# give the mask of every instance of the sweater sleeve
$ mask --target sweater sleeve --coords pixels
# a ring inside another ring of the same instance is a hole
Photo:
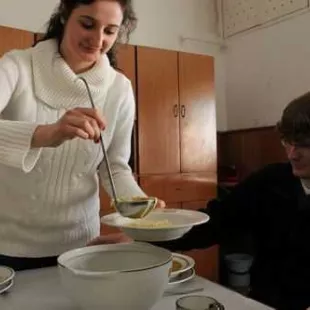
[[[107,151],[114,181],[118,196],[121,197],[146,196],[133,177],[132,171],[128,163],[130,158],[131,150],[131,140],[133,128],[135,112],[135,101],[130,81],[128,81],[127,95],[124,97],[124,101],[121,105],[117,119],[115,131],[110,145]],[[112,197],[112,191],[110,185],[107,171],[104,162],[102,162],[99,168],[99,173],[104,187],[108,194]]]
[[[21,169],[25,172],[31,171],[35,165],[40,155],[41,149],[31,149],[31,142],[33,134],[38,124],[27,122],[17,121],[0,119],[0,163],[8,166]],[[3,56],[0,60],[0,84],[1,88],[0,95],[0,115],[10,102],[11,98],[16,89],[19,78],[19,72],[17,64],[8,56]]]
[[[260,207],[260,195],[264,195],[264,181],[268,179],[268,172],[264,169],[255,173],[239,184],[222,200],[216,199],[209,201],[205,209],[199,210],[206,213],[210,216],[209,222],[192,228],[183,238],[169,242],[157,242],[156,245],[164,247],[174,251],[185,251],[193,249],[206,248],[216,244],[220,244],[223,242],[228,242],[237,236],[241,236],[251,231],[254,226],[255,219],[257,220]]]

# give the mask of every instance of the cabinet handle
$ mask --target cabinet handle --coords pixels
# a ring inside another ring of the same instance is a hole
[[[183,119],[186,115],[186,110],[185,105],[182,105],[181,108],[181,116]]]
[[[173,111],[175,119],[177,117],[178,117],[179,112],[178,105],[179,104],[175,104],[173,107]]]

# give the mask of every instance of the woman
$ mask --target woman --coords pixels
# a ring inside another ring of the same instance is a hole
[[[135,109],[133,93],[129,80],[110,66],[109,59],[114,63],[114,52],[112,48],[121,35],[128,35],[133,30],[136,21],[130,0],[62,0],[56,12],[51,18],[44,38],[35,46],[27,50],[8,52],[0,61],[0,110],[2,118],[0,122],[0,201],[0,264],[5,264],[17,269],[33,268],[55,264],[57,255],[67,250],[85,245],[99,235],[99,204],[97,167],[106,190],[110,193],[105,165],[101,164],[103,156],[99,141],[101,130],[105,141],[118,193],[122,197],[140,196],[145,195],[136,183],[129,168],[130,144]],[[83,77],[88,83],[97,109],[91,108],[85,85],[78,77]],[[111,242],[123,241],[113,236],[106,239]]]

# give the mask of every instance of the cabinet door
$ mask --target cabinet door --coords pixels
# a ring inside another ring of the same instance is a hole
[[[31,47],[34,42],[34,34],[30,32],[22,30],[6,27],[0,26],[0,35],[1,39],[0,48],[0,57],[7,52],[13,49],[22,49]]]
[[[183,253],[191,257],[195,260],[195,267],[196,273],[200,276],[207,278],[210,280],[217,282],[218,280],[219,251],[219,247],[216,245],[207,249],[192,250]],[[195,202],[191,202],[183,203],[182,206],[185,209],[197,210],[206,206],[206,201],[199,201]],[[209,199],[214,198],[210,196]]]
[[[179,69],[180,101],[180,109],[181,155],[181,172],[217,171],[216,150],[216,113],[214,87],[214,59],[208,56],[179,53]]]
[[[178,90],[178,56],[177,52],[143,47],[138,47],[137,52],[137,78],[138,104],[139,170],[140,174],[176,173],[180,171],[179,125],[178,106],[179,101]]]

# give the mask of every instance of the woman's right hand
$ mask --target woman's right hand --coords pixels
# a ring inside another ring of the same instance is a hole
[[[56,147],[60,145],[64,142],[76,138],[80,138],[86,140],[92,140],[99,143],[100,133],[105,128],[106,124],[104,118],[96,109],[88,108],[76,108],[66,112],[56,123],[52,124],[38,126],[33,134],[31,146],[32,148],[45,147]]]

